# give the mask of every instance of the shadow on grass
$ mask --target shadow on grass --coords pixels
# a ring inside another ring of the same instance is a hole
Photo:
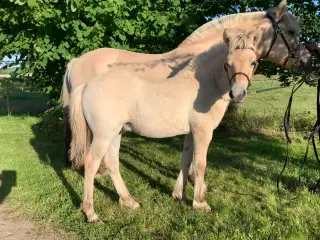
[[[32,128],[35,138],[31,139],[30,143],[38,154],[40,161],[51,166],[54,170],[69,194],[70,198],[72,202],[75,207],[79,207],[81,202],[80,198],[74,189],[65,176],[63,172],[64,166],[63,149],[63,145],[62,136],[59,132],[59,130],[57,134],[49,134],[44,131],[41,127],[41,123],[32,126]]]
[[[208,154],[208,168],[221,169],[229,169],[233,168],[239,170],[243,177],[253,180],[259,183],[263,183],[264,179],[271,179],[276,184],[277,175],[280,170],[285,157],[285,146],[283,142],[271,137],[256,133],[229,133],[220,131],[216,131],[210,148]],[[160,177],[176,179],[180,169],[180,158],[176,159],[177,163],[173,164],[169,161],[161,161],[154,158],[153,151],[168,152],[181,152],[183,148],[183,137],[179,137],[167,139],[148,139],[129,134],[122,143],[120,152],[128,155],[142,164],[148,169],[152,169],[156,170],[156,175],[147,170],[142,170],[140,166],[134,161],[128,161],[122,157],[120,160],[123,166],[149,183],[152,188],[157,189],[165,194],[170,195],[173,189],[168,185],[160,182]],[[68,192],[74,206],[79,207],[81,199],[65,176],[63,172],[65,165],[63,154],[63,135],[61,129],[55,133],[50,134],[46,133],[37,124],[32,127],[35,137],[30,142],[38,154],[40,159],[43,163],[48,164],[53,168]],[[95,180],[95,187],[113,200],[118,202],[118,194],[114,191],[102,185],[99,180]],[[296,179],[288,179],[285,175],[282,184],[288,191],[294,191],[298,184]],[[260,159],[266,160],[273,163],[273,167],[269,169],[263,169],[256,167],[254,163]],[[142,151],[141,145],[152,143],[152,148],[149,152]],[[294,161],[289,164],[297,166],[298,162]]]
[[[277,177],[281,170],[286,154],[285,144],[281,140],[259,133],[227,132],[216,130],[211,145],[209,149],[207,159],[208,163],[207,168],[220,169],[237,169],[245,179],[250,179],[262,185],[269,178],[276,185]],[[120,152],[128,154],[135,159],[143,163],[149,167],[156,169],[159,174],[176,179],[179,172],[179,164],[173,166],[168,163],[165,165],[157,161],[152,158],[152,152],[146,157],[141,150],[139,142],[143,145],[149,142],[156,143],[156,150],[166,152],[174,150],[181,153],[183,148],[183,137],[179,137],[167,139],[149,139],[130,135],[129,143],[122,143]],[[281,182],[282,186],[288,190],[294,192],[299,186],[298,178],[290,177],[284,173]],[[124,160],[122,162],[124,166],[141,176],[147,181],[151,182],[151,187],[155,187],[155,176],[149,176],[135,167],[134,164]],[[289,167],[299,167],[301,159],[291,158],[289,163]],[[172,189],[168,189],[167,186],[159,186],[161,191],[165,193],[171,193]],[[263,168],[256,167],[256,163],[262,165],[268,165]],[[178,164],[181,159],[177,159]]]
[[[16,176],[16,171],[10,170],[4,170],[0,175],[0,183],[1,181],[0,190],[0,203],[1,205],[4,201],[9,195],[12,190],[12,188],[16,186],[17,179]]]
[[[64,147],[63,144],[63,138],[62,129],[59,129],[56,133],[51,132],[51,133],[46,132],[43,128],[43,123],[40,123],[33,125],[32,128],[35,138],[31,139],[30,143],[38,154],[39,158],[43,163],[51,166],[56,173],[59,178],[67,191],[74,206],[74,207],[78,208],[82,201],[80,197],[74,189],[71,182],[67,179],[63,171],[66,167],[63,152]],[[118,196],[116,192],[103,186],[99,181],[100,180],[95,180],[95,187],[101,191],[107,196],[113,200],[118,202]],[[83,177],[83,169],[75,172]]]

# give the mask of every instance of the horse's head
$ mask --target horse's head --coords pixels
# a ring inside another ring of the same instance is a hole
[[[291,14],[287,12],[287,1],[283,0],[278,7],[267,12],[267,20],[259,26],[263,32],[261,39],[257,47],[257,53],[259,54],[259,58],[265,58],[287,68],[294,68],[301,71],[304,70],[309,70],[311,65],[311,56],[309,52],[301,42],[299,38],[300,34],[300,21]]]
[[[250,85],[251,78],[254,73],[256,69],[258,64],[257,60],[256,47],[262,35],[262,30],[256,30],[249,32],[244,30],[236,29],[226,29],[224,32],[224,42],[228,45],[229,53],[227,57],[227,61],[225,62],[224,66],[229,82],[231,89],[229,93],[230,98],[235,102],[242,102],[245,98],[247,93],[247,89]]]

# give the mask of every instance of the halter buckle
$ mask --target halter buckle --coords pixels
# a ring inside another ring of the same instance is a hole
[[[288,58],[290,58],[294,57],[294,53],[292,49],[289,49],[288,52]]]
[[[280,34],[278,33],[283,34],[283,32],[281,28],[279,27],[277,27],[276,30],[276,35]]]

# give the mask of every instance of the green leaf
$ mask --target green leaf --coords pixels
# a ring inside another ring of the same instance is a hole
[[[36,7],[37,5],[37,4],[36,0],[28,0],[27,4],[28,4],[29,7]]]

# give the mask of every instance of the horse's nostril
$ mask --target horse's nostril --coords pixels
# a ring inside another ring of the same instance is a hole
[[[246,90],[243,91],[243,96],[246,96]]]
[[[229,95],[232,100],[234,97],[232,90],[229,92]]]

